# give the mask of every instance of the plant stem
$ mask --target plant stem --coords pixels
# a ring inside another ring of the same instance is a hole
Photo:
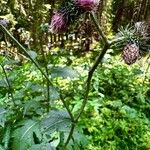
[[[9,91],[12,101],[14,105],[15,106],[16,106],[14,97],[12,91],[12,87],[9,81],[7,74],[3,65],[1,65],[1,67],[4,73],[6,81]]]
[[[109,47],[110,46],[106,44],[103,49],[102,51],[94,63],[88,74],[88,77],[86,83],[86,88],[85,95],[83,100],[82,105],[78,114],[74,121],[75,122],[72,122],[71,130],[70,131],[68,137],[65,144],[66,147],[69,142],[72,136],[76,125],[83,112],[88,100],[88,96],[90,89],[91,81],[94,73],[96,69],[101,62]]]
[[[76,126],[76,124],[73,114],[72,114],[70,109],[69,108],[69,107],[66,103],[63,97],[62,98],[62,94],[60,94],[61,102],[62,100],[63,104],[67,110],[70,116],[71,120],[72,125],[71,123],[71,128],[69,134],[65,143],[64,146],[65,148],[67,146],[73,134],[75,126]]]
[[[50,84],[48,80],[46,81],[47,83],[46,87],[47,85],[47,104],[48,102],[47,107],[47,111],[48,113],[51,106],[50,103]],[[49,75],[47,66],[45,66],[45,68],[47,76]]]
[[[60,98],[63,104],[67,110],[70,116],[72,122],[74,122],[75,121],[72,113],[71,112],[71,111],[65,101],[60,91]]]
[[[80,109],[80,111],[77,116],[75,120],[75,121],[79,121],[78,120],[83,112],[86,105],[88,99],[88,95],[90,90],[91,81],[94,73],[98,66],[102,61],[103,58],[107,51],[109,47],[110,46],[106,44],[103,49],[101,53],[100,53],[98,57],[94,63],[88,74],[88,77],[86,83],[86,89],[84,99],[82,103],[82,105]]]
[[[47,74],[44,73],[44,72],[36,61],[31,57],[23,46],[14,38],[11,34],[4,26],[0,24],[0,29],[14,42],[24,53],[31,61],[39,70],[41,73],[46,79],[49,84],[49,85],[53,86],[53,84],[50,80]],[[62,95],[61,92],[62,91],[58,91],[60,92],[60,98],[64,106],[68,112],[71,118],[71,121],[74,122],[74,118],[69,108],[69,107],[64,100]]]
[[[126,38],[124,37],[118,37],[120,38],[115,38],[110,41],[109,40],[109,45],[112,46],[118,42],[122,41]]]
[[[98,24],[96,16],[94,12],[93,12],[89,15],[91,15],[91,18],[95,25],[99,34],[101,37],[103,41],[104,46],[105,45],[109,45],[109,43],[107,39],[100,26],[99,27],[99,22]]]
[[[14,38],[8,30],[1,24],[0,23],[0,28],[9,38],[10,36],[10,38],[23,52],[32,62],[39,70],[45,78],[49,81],[50,85],[53,85],[49,78],[44,72],[36,61],[31,57],[27,51],[16,39],[17,38]]]
[[[88,77],[86,83],[86,89],[84,99],[82,103],[82,105],[79,112],[77,116],[72,124],[71,129],[69,133],[69,135],[66,141],[65,145],[66,147],[69,142],[72,136],[76,125],[83,112],[88,100],[88,96],[90,89],[91,81],[94,73],[96,69],[101,62],[101,61],[103,58],[105,54],[109,47],[107,44],[106,44],[103,49],[102,51],[96,60],[88,74]]]
[[[42,43],[42,39],[43,39],[41,35],[40,38],[40,48],[42,56],[42,58],[44,62],[44,66],[45,70],[47,76],[49,76],[48,66],[47,68],[48,65],[48,62],[45,55],[46,55],[44,51]],[[51,106],[50,105],[50,85],[48,80],[46,80],[47,95],[46,102],[46,107],[48,113],[49,111]],[[43,82],[45,82],[44,79]]]
[[[102,50],[94,63],[88,74],[88,76],[86,84],[86,89],[84,99],[82,105],[78,114],[75,120],[77,122],[83,112],[86,105],[88,99],[88,95],[90,90],[91,80],[95,71],[98,66],[102,61],[103,58],[107,51],[110,46],[110,45],[106,37],[100,27],[97,21],[94,13],[91,13],[91,16],[92,20],[97,28],[98,31],[100,35],[103,40],[104,46]]]
[[[91,13],[91,18],[97,28],[98,31],[103,41],[104,46],[102,50],[94,63],[88,74],[88,77],[86,83],[86,89],[83,101],[79,112],[77,116],[72,124],[70,132],[66,141],[65,145],[66,147],[69,142],[72,136],[76,125],[83,112],[88,100],[88,97],[90,89],[91,81],[94,73],[99,64],[101,63],[103,58],[107,51],[110,46],[110,45],[106,37],[100,27],[97,21],[94,13]]]
[[[86,89],[84,99],[82,103],[82,105],[78,114],[75,120],[76,123],[82,114],[86,105],[88,99],[88,95],[90,90],[91,81],[94,73],[100,63],[102,63],[102,60],[107,51],[110,47],[110,46],[119,41],[123,39],[123,37],[119,38],[120,39],[115,39],[109,42],[101,29],[98,23],[94,13],[91,13],[91,18],[97,28],[97,29],[99,33],[99,34],[103,40],[104,47],[103,48],[99,55],[95,61],[93,65],[88,74],[88,77],[86,83]]]
[[[73,122],[75,123],[72,123],[70,131],[67,139],[64,145],[66,147],[67,146],[69,142],[72,137],[74,130],[76,126],[76,123],[78,122]]]

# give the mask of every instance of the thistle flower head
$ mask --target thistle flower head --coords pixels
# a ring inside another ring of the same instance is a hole
[[[150,35],[150,22],[142,21],[140,22],[136,22],[134,26],[137,34],[138,34],[144,37],[149,37]]]
[[[50,32],[55,33],[61,33],[66,31],[67,27],[67,22],[65,18],[63,13],[58,12],[54,12],[56,13],[52,16],[50,27]]]
[[[136,62],[136,61],[139,57],[140,55],[139,51],[139,47],[134,43],[129,43],[131,44],[127,44],[124,48],[123,51],[122,56],[126,64],[130,65]]]
[[[76,4],[77,6],[85,11],[91,11],[96,9],[99,3],[99,0],[76,0]]]

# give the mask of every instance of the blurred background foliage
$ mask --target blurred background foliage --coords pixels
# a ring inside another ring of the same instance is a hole
[[[60,97],[59,89],[61,89],[65,100],[74,115],[79,111],[83,98],[84,86],[89,69],[102,48],[101,39],[96,30],[88,14],[83,15],[63,34],[53,34],[48,32],[48,26],[51,20],[53,13],[63,1],[59,0],[0,0],[0,19],[5,21],[1,22],[21,44],[25,47],[32,58],[38,62],[40,66],[55,85],[50,85],[40,72],[6,35],[0,31],[0,127],[0,149],[5,150],[54,150],[58,149],[62,150],[63,145],[70,129],[71,120],[68,114],[63,107]],[[144,57],[131,66],[126,65],[114,49],[110,49],[103,59],[103,64],[100,65],[93,76],[91,88],[88,102],[76,128],[72,138],[67,146],[67,150],[129,150],[150,150],[150,72],[149,68],[150,62],[149,56]],[[109,40],[118,32],[121,26],[132,25],[137,22],[142,21],[150,22],[150,0],[101,0],[96,14],[100,25]]]

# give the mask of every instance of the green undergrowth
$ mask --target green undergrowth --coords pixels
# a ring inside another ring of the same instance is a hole
[[[70,130],[71,121],[69,115],[64,108],[62,103],[60,100],[60,89],[67,104],[70,108],[74,115],[76,115],[81,106],[85,90],[85,84],[89,68],[92,64],[93,60],[91,54],[88,54],[83,57],[77,58],[73,55],[69,57],[61,56],[56,56],[49,60],[48,66],[49,72],[49,77],[53,84],[49,86],[49,105],[47,102],[47,83],[45,79],[32,63],[27,61],[21,64],[17,64],[15,61],[9,60],[1,56],[2,66],[0,69],[0,139],[0,149],[5,150],[50,150],[63,149],[64,143]],[[79,150],[83,149],[88,150],[150,150],[150,101],[149,78],[149,73],[145,71],[148,65],[141,61],[135,65],[129,66],[125,65],[118,57],[111,58],[108,53],[103,60],[104,63],[98,67],[93,77],[87,105],[83,114],[79,121],[72,138],[67,146],[67,150]]]

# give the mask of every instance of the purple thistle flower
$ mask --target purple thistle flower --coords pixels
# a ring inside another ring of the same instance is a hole
[[[64,16],[65,15],[59,12],[56,12],[52,17],[50,27],[50,31],[53,33],[62,33],[66,31],[67,27],[67,22]]]
[[[85,11],[91,11],[96,9],[99,3],[99,0],[76,0],[76,5],[78,6]]]

